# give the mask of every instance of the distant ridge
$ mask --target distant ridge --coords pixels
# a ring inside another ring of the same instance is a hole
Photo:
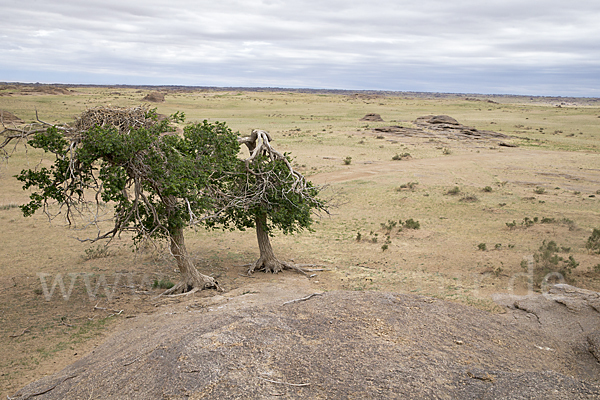
[[[545,96],[525,95],[501,94],[465,93],[424,92],[406,91],[372,90],[326,89],[304,88],[262,87],[227,87],[205,86],[163,85],[137,85],[119,84],[109,85],[91,84],[35,83],[9,82],[0,82],[0,90],[2,90],[2,86],[21,86],[32,87],[49,86],[63,88],[93,87],[98,88],[128,88],[141,90],[164,91],[193,91],[200,90],[226,92],[231,91],[260,92],[279,92],[352,95],[389,96],[399,96],[423,98],[459,98],[463,97],[467,100],[486,100],[490,98],[500,99],[503,98],[531,100],[538,100],[546,102],[558,102],[573,101],[577,100],[581,104],[582,100],[595,104],[600,101],[600,98],[586,97]]]

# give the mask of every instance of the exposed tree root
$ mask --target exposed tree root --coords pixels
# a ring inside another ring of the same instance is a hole
[[[171,288],[166,290],[154,298],[158,298],[163,296],[174,297],[184,296],[192,294],[201,290],[208,289],[217,289],[219,292],[224,290],[219,286],[217,281],[213,278],[205,275],[199,275],[202,277],[202,281],[196,282],[192,284],[187,282],[181,281]]]
[[[266,273],[278,273],[284,270],[294,270],[308,277],[308,272],[312,272],[320,265],[310,264],[296,264],[283,261],[273,258],[260,257],[255,263],[249,264],[249,269],[247,270],[247,274],[250,275],[256,271],[262,271]],[[322,271],[325,269],[317,269]]]

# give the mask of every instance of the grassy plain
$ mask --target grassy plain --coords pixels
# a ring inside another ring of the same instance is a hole
[[[584,248],[593,228],[600,228],[600,103],[594,99],[559,99],[504,96],[472,96],[405,93],[396,94],[182,89],[166,91],[166,102],[153,104],[161,115],[184,111],[188,121],[224,121],[243,136],[256,127],[271,132],[276,149],[293,153],[296,167],[317,184],[325,185],[322,195],[332,201],[331,215],[319,217],[313,231],[291,236],[277,235],[271,240],[280,259],[327,265],[327,270],[309,278],[316,290],[374,290],[418,293],[498,311],[489,295],[500,292],[527,293],[527,267],[521,261],[537,252],[544,241],[554,241],[580,264],[566,277],[569,283],[600,292],[600,257]],[[152,283],[178,279],[174,264],[165,248],[149,246],[135,252],[126,236],[112,241],[107,250],[75,239],[94,235],[92,227],[69,228],[59,217],[51,222],[42,214],[24,219],[16,206],[27,201],[28,196],[13,176],[22,169],[48,162],[43,153],[20,144],[9,149],[10,157],[0,165],[0,345],[5,355],[0,362],[0,396],[11,395],[25,383],[58,370],[83,355],[128,316],[158,311],[164,305],[185,299],[154,299],[161,289],[152,289]],[[27,122],[34,120],[36,109],[40,119],[53,123],[70,121],[87,107],[110,104],[121,106],[139,105],[151,89],[122,87],[71,87],[68,93],[51,94],[24,86],[0,86],[0,110],[9,111]],[[216,276],[227,291],[253,281],[278,281],[277,277],[258,273],[252,278],[244,277],[245,265],[259,257],[254,232],[188,231],[188,247],[203,272]],[[371,128],[392,125],[411,127],[417,116],[447,114],[465,125],[510,135],[505,141],[519,147],[501,147],[498,140],[452,139],[440,136],[412,137],[375,133]],[[71,295],[65,301],[59,284],[48,302],[39,275],[44,274],[49,292],[59,272],[63,277],[66,294],[73,282]],[[399,221],[418,220],[420,229],[399,229]],[[366,113],[379,113],[385,122],[359,121]],[[543,274],[533,274],[533,290],[543,290]],[[409,153],[410,157],[394,160],[394,156]],[[216,295],[206,291],[196,296]]]

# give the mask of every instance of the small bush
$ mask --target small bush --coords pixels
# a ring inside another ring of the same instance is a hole
[[[109,257],[111,255],[109,251],[107,246],[103,245],[99,245],[95,248],[91,247],[85,250],[85,255],[83,256],[84,260],[89,260]]]
[[[388,232],[388,234],[390,233],[392,229],[396,227],[397,223],[397,222],[389,219],[387,223],[381,223],[381,227]]]
[[[600,229],[596,228],[594,228],[592,233],[588,239],[586,244],[586,248],[591,252],[593,253],[600,254]]]
[[[541,272],[556,271],[556,270],[565,276],[569,275],[579,264],[571,254],[567,260],[557,254],[560,251],[570,251],[570,248],[560,246],[554,241],[547,242],[544,240],[537,253],[534,254],[534,258],[536,262],[536,269],[543,271]]]
[[[486,251],[487,249],[486,243],[479,243],[478,245],[478,249],[482,251]]]
[[[360,232],[357,232],[356,239],[357,242],[360,242],[362,238],[362,236]]]
[[[349,156],[344,159],[344,164],[346,165],[350,165],[352,161],[352,157]]]
[[[593,271],[596,273],[599,273],[600,275],[600,263],[598,264],[593,267]]]
[[[492,187],[490,186],[485,186],[483,189],[483,191],[488,193],[493,191]]]
[[[444,147],[442,152],[444,156],[445,155],[449,155],[453,153],[452,152],[449,148]]]
[[[419,221],[416,221],[411,218],[411,219],[406,220],[403,224],[400,220],[400,223],[405,227],[403,228],[416,230],[420,229],[420,225]]]
[[[534,189],[534,193],[539,194],[543,194],[547,191],[545,189],[541,187],[536,187],[538,188]]]
[[[525,217],[523,220],[523,222],[521,224],[526,227],[529,227],[533,225],[536,221],[529,218],[530,217]]]
[[[408,189],[414,191],[417,184],[418,186],[418,182],[407,182],[409,183],[402,184],[395,190],[400,191],[403,189]]]
[[[174,283],[170,281],[171,280],[164,278],[166,279],[159,279],[161,280],[155,279],[152,285],[153,288],[168,289],[172,288],[174,285]]]
[[[513,222],[507,222],[506,225],[509,229],[511,229],[515,228],[517,224],[515,220],[511,221]]]
[[[402,160],[411,158],[411,157],[410,153],[404,153],[400,154],[397,154],[392,157],[392,160]]]
[[[459,187],[457,186],[455,186],[455,187],[449,190],[446,194],[451,195],[458,195],[461,191]]]
[[[472,195],[467,195],[463,197],[458,201],[464,202],[471,203],[479,201],[479,200],[476,196]]]

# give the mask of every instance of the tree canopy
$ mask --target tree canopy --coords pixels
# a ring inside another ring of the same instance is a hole
[[[31,215],[40,209],[49,214],[58,212],[56,206],[50,207],[50,202],[55,202],[71,224],[76,215],[93,215],[92,222],[98,226],[99,211],[106,203],[114,206],[113,227],[88,240],[111,238],[124,231],[132,231],[136,241],[148,238],[167,239],[182,274],[182,280],[171,292],[195,290],[218,285],[212,278],[198,273],[187,254],[183,231],[185,227],[202,224],[208,227],[223,227],[233,229],[256,227],[261,257],[248,272],[260,269],[276,273],[285,267],[300,269],[277,260],[271,248],[269,236],[276,228],[287,234],[311,227],[314,210],[326,210],[325,204],[317,198],[318,189],[292,168],[290,155],[276,152],[270,144],[271,138],[266,131],[255,130],[250,137],[241,138],[223,123],[210,123],[206,121],[185,126],[180,135],[172,123],[184,121],[184,116],[178,113],[159,121],[156,111],[143,107],[124,109],[112,107],[100,107],[85,111],[72,128],[53,126],[35,133],[29,144],[56,156],[51,167],[23,170],[16,178],[24,183],[23,189],[34,189],[29,203],[21,206],[24,216]],[[250,156],[244,160],[238,158],[241,142],[249,148]]]

